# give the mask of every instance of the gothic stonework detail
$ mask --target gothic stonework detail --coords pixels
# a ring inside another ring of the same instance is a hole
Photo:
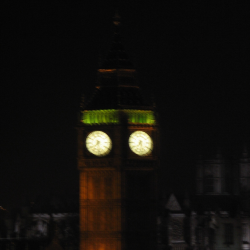
[[[85,232],[82,232],[81,234],[81,238],[121,238],[121,232],[117,232],[103,231],[95,232],[97,231],[89,231]]]
[[[171,218],[170,225],[170,229],[171,241],[175,242],[178,241],[183,241],[183,218]]]
[[[84,169],[86,170],[92,168],[111,168],[113,169],[115,165],[114,164],[114,160],[112,159],[83,159],[79,160],[79,170]]]
[[[113,206],[117,206],[121,205],[121,200],[119,199],[105,199],[101,200],[97,199],[96,200],[92,199],[87,199],[89,200],[80,200],[80,205],[83,206],[111,206],[109,205]]]
[[[100,177],[99,176],[105,177],[109,176],[107,177],[112,177],[114,175],[114,171],[110,170],[112,171],[106,170],[97,170],[93,171],[89,170],[88,173],[88,177],[92,176],[96,176]]]

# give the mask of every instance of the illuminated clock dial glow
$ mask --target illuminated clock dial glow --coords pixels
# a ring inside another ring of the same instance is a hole
[[[108,154],[111,150],[112,146],[112,142],[109,136],[105,133],[101,131],[93,131],[87,136],[86,141],[86,146],[89,152],[97,156],[104,156]]]
[[[146,156],[150,154],[153,148],[153,142],[150,136],[146,133],[142,131],[136,131],[131,134],[129,138],[129,146],[132,151],[136,154],[140,156]]]

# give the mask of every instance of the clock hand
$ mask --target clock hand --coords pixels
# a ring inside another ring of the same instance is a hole
[[[97,140],[95,144],[95,145],[92,146],[95,148],[97,148],[99,145],[99,141]]]
[[[138,146],[138,147],[142,148],[143,147],[142,142],[140,139]]]
[[[95,144],[90,146],[88,146],[92,149],[97,150],[99,147],[99,143],[101,143],[97,140]]]

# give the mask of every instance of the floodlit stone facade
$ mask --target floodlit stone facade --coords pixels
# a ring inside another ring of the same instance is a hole
[[[187,250],[185,249],[200,250],[206,249],[213,250],[225,250],[229,249],[238,250],[250,250],[250,188],[249,184],[250,170],[250,159],[247,147],[245,147],[242,153],[238,154],[238,158],[234,158],[230,161],[224,157],[222,153],[217,149],[217,153],[209,158],[199,156],[196,165],[196,194],[181,196],[172,194],[168,197],[162,200],[160,211],[161,211],[158,221],[158,249]]]

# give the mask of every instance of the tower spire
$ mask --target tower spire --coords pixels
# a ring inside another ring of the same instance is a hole
[[[121,23],[120,20],[121,22],[121,18],[119,14],[118,15],[118,10],[116,10],[115,16],[113,18],[113,22],[115,26],[119,27]]]
[[[120,16],[117,11],[113,19],[114,26],[115,26],[113,39],[111,47],[105,59],[98,70],[98,74],[96,90],[92,97],[84,107],[83,110],[116,109],[136,109],[140,108],[140,110],[152,110],[155,108],[144,99],[140,90],[138,84],[136,76],[136,71],[133,66],[124,50],[123,46],[121,42],[120,31]]]
[[[106,58],[101,67],[101,69],[134,69],[133,65],[132,64],[127,55],[121,42],[120,28],[121,26],[121,18],[117,10],[113,19],[113,23],[115,26],[113,39],[111,47]]]

